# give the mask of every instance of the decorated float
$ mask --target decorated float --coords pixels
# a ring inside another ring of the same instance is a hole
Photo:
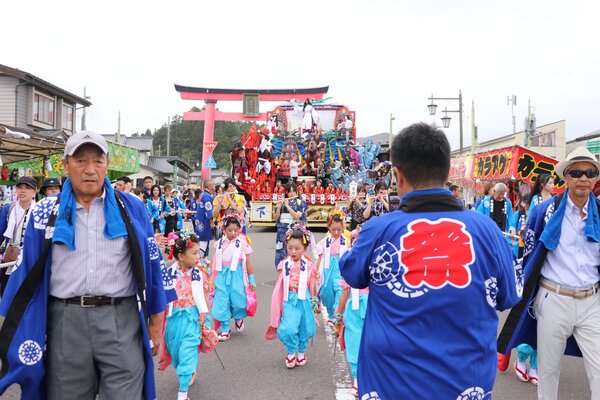
[[[251,202],[250,220],[253,225],[275,226],[275,209],[284,192],[283,183],[290,181],[290,160],[300,161],[299,173],[297,178],[298,192],[308,205],[307,218],[310,226],[325,226],[329,210],[335,206],[346,206],[349,197],[358,184],[369,183],[373,186],[377,179],[389,179],[390,162],[380,162],[377,158],[381,146],[370,141],[362,145],[356,143],[355,112],[344,105],[306,99],[304,102],[293,100],[280,105],[267,114],[268,123],[259,127],[255,125],[247,132],[243,134],[231,153],[232,161],[231,175],[235,178],[239,188]]]

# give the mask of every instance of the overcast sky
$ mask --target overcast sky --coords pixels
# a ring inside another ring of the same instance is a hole
[[[427,113],[428,96],[457,97],[460,88],[463,92],[465,145],[470,143],[471,103],[474,99],[480,142],[512,132],[511,110],[506,97],[515,93],[517,130],[521,130],[530,98],[539,125],[565,119],[568,139],[599,130],[600,54],[598,23],[600,3],[596,1],[461,0],[367,1],[200,1],[45,1],[3,1],[1,6],[0,63],[31,73],[82,97],[84,85],[93,104],[88,113],[88,129],[110,134],[117,130],[117,114],[121,111],[121,133],[130,134],[160,127],[169,117],[204,103],[181,100],[173,85],[233,88],[302,88],[329,85],[329,96],[356,111],[359,137],[388,131],[390,112],[395,116],[394,132],[415,121],[439,121],[440,113],[434,118]],[[458,146],[458,114],[454,114],[447,133],[454,148]],[[241,103],[219,104],[220,110],[241,111]],[[261,103],[261,111],[273,110],[275,103]],[[443,107],[457,109],[457,102],[438,102]]]

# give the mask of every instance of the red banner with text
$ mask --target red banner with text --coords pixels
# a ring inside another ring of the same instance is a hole
[[[555,174],[554,166],[559,162],[552,158],[520,146],[514,146],[481,153],[475,154],[472,161],[471,177],[473,180],[490,181],[522,180],[521,181],[533,184],[538,174],[547,173],[553,176],[555,184],[555,193],[561,193],[565,188],[565,182]]]

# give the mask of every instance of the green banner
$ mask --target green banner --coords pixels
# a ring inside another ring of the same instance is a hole
[[[24,175],[49,178],[49,177],[58,178],[64,176],[64,171],[62,163],[63,153],[52,154],[46,157],[46,166],[44,171],[44,156],[6,164],[10,172],[16,168],[19,172],[19,177]],[[109,168],[108,175],[111,180],[123,175],[130,175],[139,172],[140,168],[139,163],[139,150],[118,145],[114,143],[109,142]]]
[[[62,163],[63,155],[62,153],[52,154],[53,155],[46,156],[46,170],[44,175],[44,158],[43,156],[11,163],[7,164],[9,171],[16,169],[18,170],[19,176],[27,176],[60,178],[64,175],[64,171]]]

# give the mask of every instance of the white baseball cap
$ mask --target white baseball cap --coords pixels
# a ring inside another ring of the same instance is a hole
[[[79,147],[85,144],[93,144],[100,148],[104,154],[108,154],[108,145],[106,139],[101,135],[97,133],[90,131],[80,131],[69,138],[65,146],[64,152],[64,156],[72,156],[76,151]]]

